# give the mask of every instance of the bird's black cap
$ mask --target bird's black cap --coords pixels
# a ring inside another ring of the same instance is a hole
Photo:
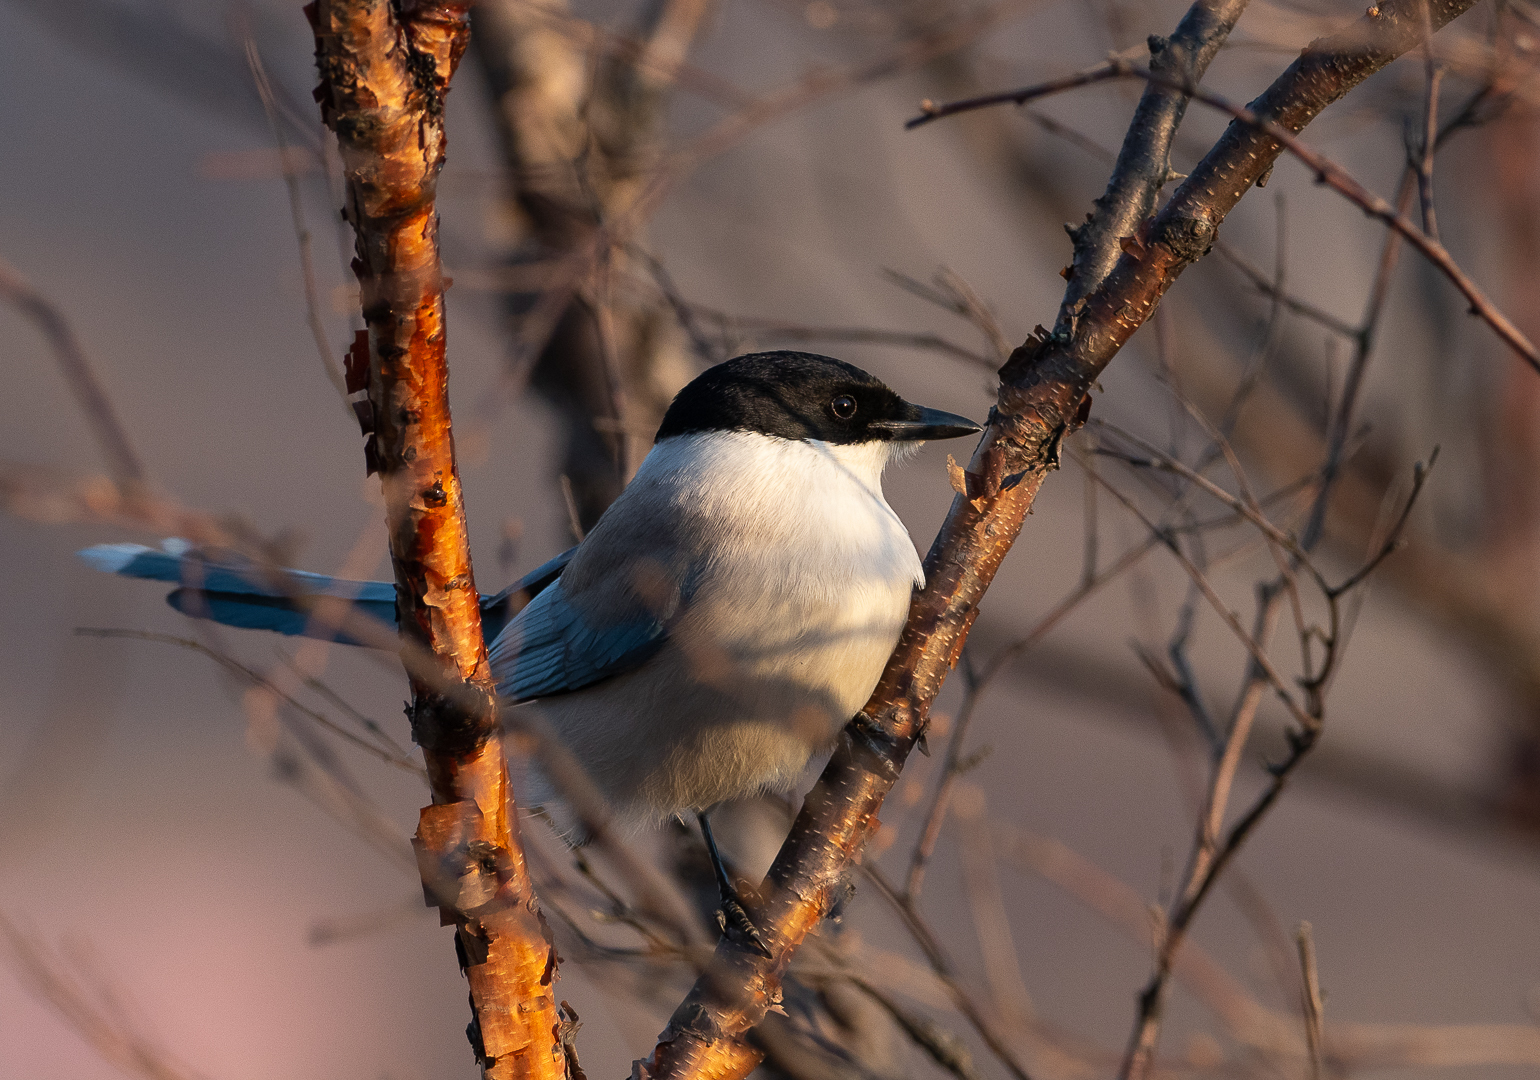
[[[708,369],[679,392],[665,415],[656,437],[658,441],[681,434],[723,431],[746,431],[794,440],[818,440],[833,444],[954,438],[979,432],[981,427],[967,418],[911,404],[874,376],[850,364],[827,356],[793,351],[774,351],[743,355]]]

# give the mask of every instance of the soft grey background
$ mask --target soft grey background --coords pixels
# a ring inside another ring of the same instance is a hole
[[[472,1077],[464,993],[447,932],[425,911],[356,941],[316,949],[305,942],[312,921],[408,904],[417,886],[275,779],[247,745],[238,692],[201,658],[154,644],[72,638],[78,625],[187,630],[156,587],[94,575],[71,552],[120,533],[0,519],[0,907],[49,942],[76,942],[179,1060],[216,1079]],[[384,542],[357,435],[321,373],[304,320],[294,237],[281,181],[206,179],[209,155],[272,145],[239,65],[190,94],[149,50],[136,68],[82,25],[63,32],[33,4],[0,3],[0,253],[67,311],[159,485],[194,506],[243,515],[267,531],[296,530],[303,568],[335,569],[360,539]],[[846,95],[764,129],[676,189],[651,234],[685,295],[718,309],[795,321],[967,332],[881,280],[882,266],[923,278],[944,263],[974,283],[1016,342],[1053,313],[1069,248],[1059,225],[970,158],[959,127],[901,130],[928,85],[916,76]],[[1532,846],[1433,826],[1311,779],[1310,766],[1237,862],[1288,925],[1314,923],[1331,1018],[1374,1021],[1526,1023],[1540,986],[1540,873]],[[1140,633],[1125,581],[1075,614],[1039,656],[988,696],[974,735],[994,753],[973,775],[994,815],[1061,840],[1153,900],[1189,842],[1189,817],[1129,641]],[[1480,784],[1498,744],[1482,670],[1383,591],[1372,594],[1334,695],[1327,746],[1371,752],[1452,784]],[[1051,887],[1007,867],[1001,869],[1020,964],[1039,1016],[1112,1048],[1123,1045],[1148,951]],[[499,412],[483,440],[462,440],[467,497],[481,586],[492,589],[569,542],[549,477],[553,430],[540,407],[521,402]],[[0,458],[86,473],[103,466],[41,338],[12,311],[0,308]],[[979,636],[1000,642],[1050,606],[1079,574],[1081,481],[1070,468],[1052,479],[984,607]],[[1273,184],[1290,198],[1295,289],[1346,318],[1356,318],[1374,259],[1373,227],[1286,163]],[[854,53],[848,39],[814,33],[793,6],[726,0],[694,59],[752,89]],[[450,99],[451,148],[441,204],[449,269],[488,267],[498,252],[493,153],[477,70],[468,62]],[[0,970],[0,1078],[88,1080],[114,1075],[58,1018]],[[1005,86],[1093,63],[1110,46],[1069,2],[1043,5],[987,40]],[[953,361],[886,348],[837,349],[925,404],[983,417],[990,400],[983,374]],[[570,963],[560,990],[583,1015],[582,1058],[590,1076],[618,1076],[650,1048],[658,1020],[626,1015]],[[495,296],[462,286],[450,292],[452,391],[462,417],[478,409],[502,362]],[[1171,406],[1152,383],[1147,332],[1108,371],[1097,414],[1162,433]],[[1266,1001],[1284,1010],[1250,931],[1221,891],[1201,917],[1196,937]],[[931,447],[889,479],[889,496],[923,549],[948,503],[944,447]],[[294,98],[308,105],[310,40],[296,3],[257,7],[264,57]],[[971,979],[983,966],[958,882],[953,825],[930,877],[926,906]],[[1393,127],[1364,137],[1346,109],[1323,120],[1317,140],[1381,191],[1393,181],[1400,150]],[[332,651],[327,678],[403,739],[402,678],[341,649]],[[1115,146],[1135,91],[1111,87],[1047,107]],[[367,759],[349,761],[406,834],[424,797],[412,780]],[[1396,395],[1396,333],[1418,333],[1419,271],[1402,273],[1396,325],[1370,384],[1371,403]],[[1021,122],[1042,169],[1063,171],[1085,202],[1100,191],[1101,166]],[[1246,99],[1287,61],[1275,50],[1222,56],[1210,77],[1221,91]],[[1273,203],[1260,195],[1243,203],[1225,234],[1270,265]],[[324,190],[313,180],[305,190],[325,291],[343,285]],[[229,53],[222,3],[166,5],[167,22]],[[1199,655],[1218,700],[1241,672],[1239,651],[1210,625]],[[1127,687],[1088,695],[1072,685],[1076,656],[1108,655]],[[1163,1048],[1180,1055],[1190,1034],[1217,1024],[1179,990]],[[1467,254],[1486,243],[1473,210],[1452,199],[1446,220]],[[1454,330],[1462,379],[1492,354],[1478,326]],[[868,901],[853,915],[854,931],[897,949],[898,930]],[[1165,635],[1181,585],[1157,556],[1149,563]],[[1155,3],[1133,13],[1129,41],[1173,25],[1180,6]],[[1451,434],[1437,415],[1407,437],[1405,464]],[[265,667],[278,643],[268,635],[231,633],[240,656]],[[500,569],[495,555],[505,518],[525,524],[515,565]],[[1140,535],[1103,502],[1104,552]],[[675,112],[680,130],[697,130],[716,112],[684,97]],[[1459,508],[1459,469],[1448,469],[1432,505]],[[1241,606],[1258,562],[1223,577]],[[937,760],[915,759],[903,785],[928,782]],[[1191,123],[1193,145],[1220,125],[1201,113]],[[1200,298],[1206,279],[1196,271],[1177,287]],[[348,320],[327,312],[339,355]],[[899,797],[884,818],[914,827]],[[1280,17],[1260,12],[1257,36]],[[908,845],[887,855],[896,874]]]

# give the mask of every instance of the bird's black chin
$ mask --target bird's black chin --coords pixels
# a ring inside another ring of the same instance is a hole
[[[867,428],[879,437],[891,441],[924,441],[955,438],[976,434],[982,430],[980,426],[966,417],[920,406],[909,405],[904,417],[897,419],[881,419],[870,421]]]

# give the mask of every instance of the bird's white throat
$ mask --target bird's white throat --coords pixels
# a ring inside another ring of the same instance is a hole
[[[750,432],[709,432],[675,436],[656,445],[639,468],[634,484],[687,490],[705,517],[733,521],[732,538],[735,545],[751,548],[758,544],[790,551],[798,564],[785,567],[787,571],[816,583],[830,570],[821,560],[832,558],[837,565],[853,558],[864,564],[863,572],[892,580],[895,576],[924,585],[919,558],[906,528],[885,500],[881,484],[883,468],[907,449],[908,444],[879,441],[845,444],[792,440]]]

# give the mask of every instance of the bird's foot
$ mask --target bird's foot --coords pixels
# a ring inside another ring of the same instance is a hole
[[[767,959],[772,957],[763,935],[747,912],[731,879],[712,832],[707,812],[701,810],[697,816],[717,883],[721,906],[716,915],[723,936],[747,946]]]
[[[715,913],[723,936],[745,945],[767,959],[771,958],[772,954],[761,932],[748,913],[734,890],[723,890],[721,897],[721,908]]]

